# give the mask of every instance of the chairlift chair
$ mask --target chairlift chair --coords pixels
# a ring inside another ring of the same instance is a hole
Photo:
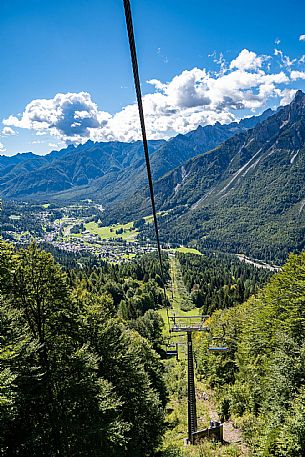
[[[167,345],[166,350],[165,352],[167,357],[176,357],[177,361],[178,359],[178,346],[175,344],[169,344],[171,345]],[[170,349],[174,347],[176,348],[174,349]]]
[[[230,351],[230,348],[226,347],[218,347],[214,346],[216,347],[208,347],[208,351],[213,352],[226,352]]]
[[[220,344],[216,346],[209,346],[208,349],[209,352],[229,352],[230,350],[230,348],[226,346],[222,346],[221,343],[223,341],[225,333],[223,333],[223,335],[219,337],[213,337],[210,339],[215,340],[221,341],[220,342]]]

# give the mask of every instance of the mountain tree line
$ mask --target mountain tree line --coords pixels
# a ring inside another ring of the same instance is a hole
[[[157,256],[152,254],[121,265],[84,263],[82,267],[62,268],[53,257],[33,244],[27,248],[16,250],[13,245],[0,240],[0,456],[92,456],[145,457],[156,456],[165,428],[164,411],[168,395],[164,380],[164,368],[161,360],[162,330],[163,322],[156,310],[167,305]],[[207,323],[211,331],[195,339],[197,375],[204,378],[217,392],[219,415],[224,419],[230,417],[242,429],[249,445],[256,456],[297,457],[305,455],[304,439],[305,423],[304,403],[305,377],[305,318],[304,314],[305,254],[292,255],[280,273],[274,275],[261,291],[251,289],[251,280],[261,284],[268,278],[268,273],[228,257],[224,259],[178,254],[186,284],[191,293],[200,291],[204,284],[210,284],[211,298],[216,310]],[[206,351],[214,336],[221,345],[229,346],[230,352],[223,354],[213,354]],[[231,300],[220,306],[218,292],[228,286],[233,286]],[[167,257],[164,257],[165,281],[169,278]],[[173,450],[173,455],[182,455],[183,451]]]

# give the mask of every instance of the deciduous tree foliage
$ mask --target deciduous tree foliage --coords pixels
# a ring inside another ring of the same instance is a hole
[[[214,313],[210,320],[211,334],[222,337],[222,343],[232,348],[228,354],[207,354],[208,340],[203,338],[198,346],[198,369],[201,374],[209,379],[210,383],[216,387],[219,398],[219,409],[224,418],[231,416],[244,430],[245,435],[256,456],[296,457],[305,455],[304,431],[305,427],[304,400],[305,376],[305,253],[298,255],[291,255],[281,272],[271,278],[270,282],[263,290],[243,304],[231,309]]]
[[[50,255],[33,245],[17,251],[9,244],[0,241],[0,452],[3,456],[119,456],[152,456],[163,433],[163,411],[166,401],[166,392],[163,380],[160,358],[153,348],[160,344],[160,323],[156,322],[156,316],[147,316],[141,306],[135,318],[147,319],[149,330],[146,335],[152,342],[142,337],[135,329],[141,330],[141,321],[125,322],[118,316],[119,301],[121,290],[109,285],[109,277],[102,281],[102,271],[79,277],[73,274],[68,277]],[[136,290],[142,287],[142,283],[137,283]],[[124,284],[124,279],[120,278],[119,284]],[[159,305],[152,301],[153,308]],[[105,287],[99,288],[101,281]]]

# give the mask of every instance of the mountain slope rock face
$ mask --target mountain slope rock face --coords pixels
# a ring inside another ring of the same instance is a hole
[[[76,200],[89,197],[101,201],[104,205],[130,198],[136,191],[146,186],[147,181],[142,142],[126,143],[116,142],[100,143],[88,142],[77,147],[71,146],[60,151],[55,151],[45,156],[38,156],[31,153],[21,154],[11,157],[0,156],[0,192],[2,197],[11,198],[26,198]],[[236,123],[222,125],[218,123],[213,126],[198,127],[196,130],[185,135],[180,135],[168,141],[161,140],[149,141],[149,146],[151,158],[151,166],[154,179],[158,179],[168,172],[195,156],[217,146],[237,133],[246,130],[253,125],[272,114],[272,110],[268,110],[260,116],[249,118]]]
[[[156,195],[159,209],[171,210],[168,216],[162,219],[161,232],[164,238],[179,242],[196,241],[203,247],[218,248],[238,252],[242,251],[265,258],[284,255],[293,248],[299,250],[304,248],[305,222],[305,95],[299,90],[292,103],[278,109],[276,113],[250,130],[241,133],[227,140],[220,146],[187,162],[184,166],[175,169],[156,183]],[[271,244],[275,245],[272,256],[268,251]]]

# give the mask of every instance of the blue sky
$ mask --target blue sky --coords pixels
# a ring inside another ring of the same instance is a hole
[[[305,2],[301,0],[279,1],[223,1],[214,2],[202,0],[131,0],[133,13],[143,91],[147,96],[144,103],[147,115],[148,133],[151,138],[166,137],[179,132],[184,133],[200,124],[230,121],[289,101],[293,95],[292,89],[305,89],[305,39],[300,41],[300,36],[305,35]],[[139,137],[135,99],[123,12],[122,0],[52,0],[0,0],[0,29],[2,68],[0,75],[1,113],[1,152],[9,155],[19,152],[31,151],[42,154],[69,144],[83,142],[89,139],[105,141],[115,139],[129,141]],[[240,59],[236,59],[244,49]]]

